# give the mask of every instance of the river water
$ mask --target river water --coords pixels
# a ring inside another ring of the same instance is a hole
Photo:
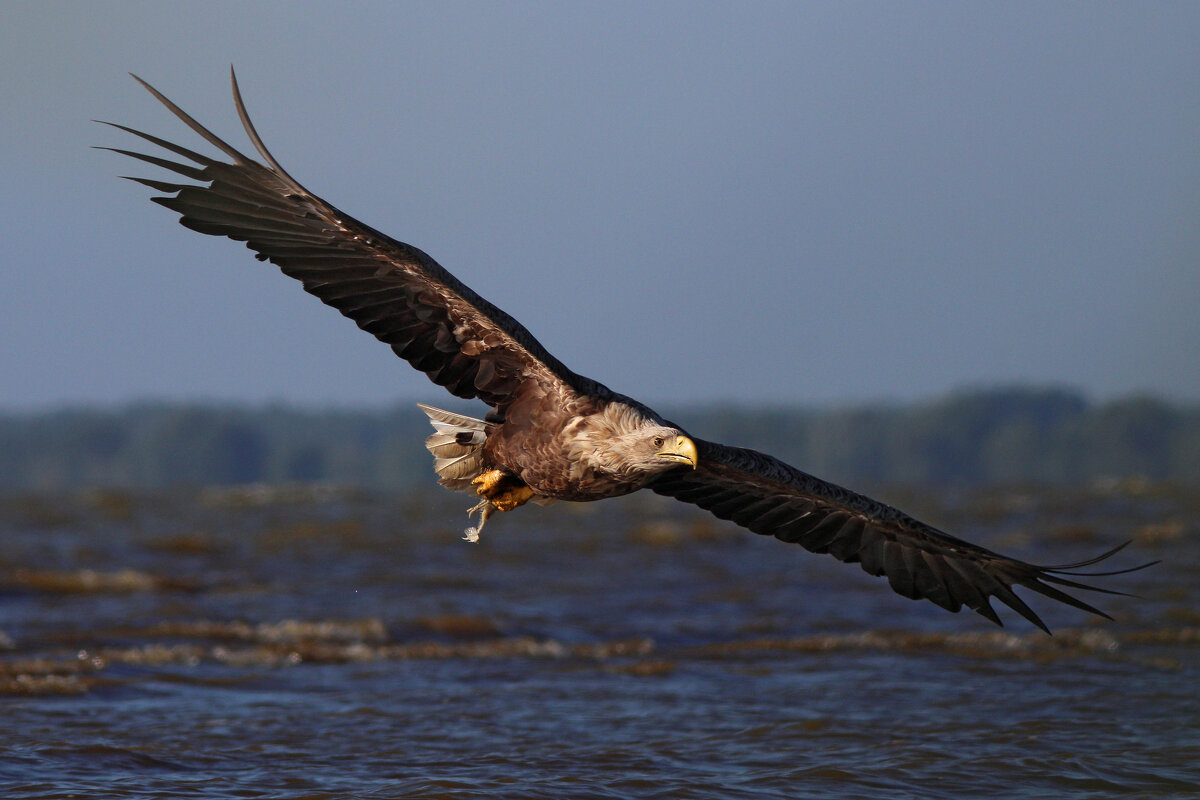
[[[1050,564],[1078,559],[1133,537],[1121,565],[1159,558],[1162,565],[1105,583],[1141,597],[1093,597],[1115,622],[1032,600],[1056,634],[1049,638],[1010,613],[1002,630],[978,617],[905,600],[854,567],[721,524],[690,507],[650,495],[597,504],[523,508],[491,520],[478,545],[461,541],[467,499],[436,489],[400,496],[373,495],[335,487],[214,489],[145,495],[107,492],[0,500],[0,791],[4,798],[467,798],[1200,798],[1200,493],[1143,484],[1114,484],[1083,489],[894,493],[886,498],[929,521],[992,548]]]

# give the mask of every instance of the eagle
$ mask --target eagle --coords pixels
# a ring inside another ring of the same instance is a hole
[[[151,199],[180,215],[180,224],[198,232],[244,242],[259,261],[269,261],[326,304],[335,308],[455,397],[480,400],[490,408],[482,420],[422,405],[435,431],[426,440],[440,484],[472,495],[478,523],[466,530],[466,539],[476,541],[488,517],[529,503],[596,501],[645,489],[695,505],[747,529],[859,566],[872,576],[885,576],[894,592],[911,599],[926,599],[954,613],[967,606],[999,626],[1003,624],[989,600],[994,597],[1049,634],[1044,621],[1013,591],[1016,585],[1089,613],[1111,617],[1063,589],[1123,594],[1074,579],[1122,574],[1148,565],[1105,572],[1080,570],[1110,557],[1129,543],[1073,564],[1037,565],[1008,557],[952,536],[887,505],[808,474],[764,453],[699,439],[636,400],[572,371],[547,351],[523,325],[472,290],[424,252],[364,224],[307,190],[270,154],[251,121],[231,67],[232,96],[240,121],[261,162],[248,157],[209,131],[151,85],[132,76],[180,120],[225,156],[217,159],[121,124],[104,122],[184,160],[117,148],[101,147],[175,173],[170,180],[122,176],[164,194]]]

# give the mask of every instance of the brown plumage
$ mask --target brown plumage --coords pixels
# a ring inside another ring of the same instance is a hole
[[[1075,570],[1107,558],[1121,547],[1075,565],[1039,566],[1003,556],[936,530],[884,504],[820,480],[761,453],[695,439],[642,404],[565,368],[517,321],[482,298],[417,248],[390,238],[347,215],[303,188],[270,155],[250,121],[233,77],[234,100],[245,131],[265,164],[255,162],[215,136],[144,81],[136,79],[190,128],[229,159],[216,159],[121,125],[115,126],[192,163],[184,163],[122,149],[106,148],[169,170],[197,184],[130,178],[167,195],[153,200],[181,214],[180,223],[199,232],[244,241],[260,260],[268,260],[457,397],[479,399],[491,407],[486,419],[479,420],[423,406],[436,430],[427,440],[441,484],[479,496],[480,527],[492,512],[534,502],[597,500],[646,488],[699,506],[760,534],[768,534],[887,577],[894,591],[912,599],[925,598],[953,612],[965,605],[1000,625],[989,599],[993,596],[1045,631],[1044,623],[1012,590],[1018,585],[1090,613],[1107,615],[1056,586],[1120,594],[1071,580]],[[468,538],[478,539],[478,528],[470,528]]]

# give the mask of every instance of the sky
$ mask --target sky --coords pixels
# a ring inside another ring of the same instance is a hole
[[[187,231],[141,187],[116,176],[164,174],[91,145],[132,146],[132,138],[89,120],[115,121],[203,150],[207,147],[126,75],[138,73],[235,146],[248,150],[229,93],[228,67],[235,64],[250,114],[275,157],[309,189],[364,222],[426,251],[463,281],[519,320],[569,367],[649,403],[831,404],[921,400],[968,387],[1040,383],[1079,389],[1098,401],[1147,392],[1190,404],[1200,396],[1200,3],[338,3],[7,2],[0,11],[0,411],[161,399],[358,407],[445,396],[380,344],[236,243]]]

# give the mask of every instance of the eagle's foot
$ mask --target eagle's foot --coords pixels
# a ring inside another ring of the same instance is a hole
[[[527,486],[523,484],[507,490],[501,494],[492,498],[490,502],[500,511],[510,511],[522,505],[532,498],[534,492]]]
[[[527,502],[534,495],[533,490],[510,473],[500,469],[493,469],[474,478],[472,483],[476,487],[476,494],[483,498],[499,511],[510,511]]]
[[[494,511],[510,511],[525,503],[534,496],[533,490],[513,475],[500,469],[493,469],[481,474],[471,481],[476,488],[476,494],[483,499],[468,511],[469,515],[480,513],[479,524],[468,528],[464,531],[464,540],[478,543],[481,530]]]
[[[468,542],[475,543],[479,541],[481,531],[487,520],[495,508],[489,500],[485,499],[468,510],[469,517],[479,511],[480,517],[478,525],[469,527],[465,529],[463,539]]]

